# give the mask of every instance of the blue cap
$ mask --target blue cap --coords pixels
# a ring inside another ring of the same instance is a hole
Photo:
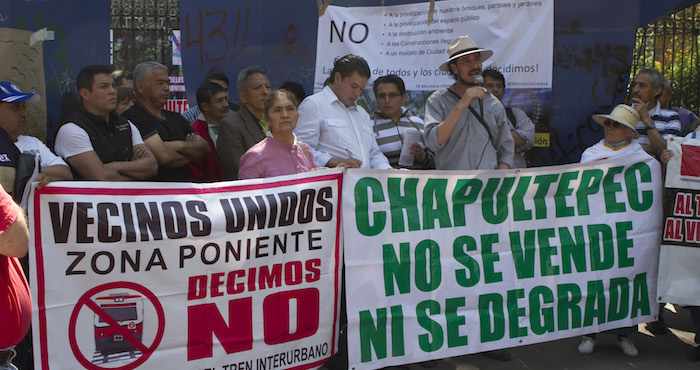
[[[13,84],[9,82],[2,81],[0,84],[0,101],[13,103],[14,102],[21,102],[34,103],[40,100],[40,96],[37,92],[29,93],[24,93],[20,91],[18,87]]]

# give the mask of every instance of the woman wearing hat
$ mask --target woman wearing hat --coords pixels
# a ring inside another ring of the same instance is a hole
[[[593,119],[604,127],[604,137],[601,141],[585,150],[581,157],[581,163],[632,155],[649,156],[639,144],[631,141],[639,136],[635,128],[640,116],[636,110],[629,106],[622,104],[616,106],[609,115],[594,115]],[[625,355],[633,357],[638,355],[638,351],[631,340],[626,336],[632,332],[637,332],[637,327],[633,326],[606,331],[607,334],[617,334],[618,346]],[[580,354],[589,354],[594,351],[596,344],[596,333],[583,336],[582,343],[577,347]]]
[[[605,136],[601,141],[585,150],[581,156],[580,163],[590,162],[596,160],[606,159],[629,155],[648,155],[638,143],[632,143],[632,140],[638,138],[639,135],[635,128],[639,118],[638,112],[628,105],[620,104],[614,108],[612,112],[608,115],[603,115],[597,114],[593,116],[594,120],[604,127]]]

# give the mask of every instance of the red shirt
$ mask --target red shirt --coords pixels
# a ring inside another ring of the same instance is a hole
[[[190,180],[194,182],[214,182],[223,180],[223,174],[216,147],[209,133],[208,122],[201,120],[196,120],[192,125],[192,127],[197,134],[206,140],[209,145],[210,151],[210,155],[202,160],[196,161],[189,164]]]
[[[17,258],[0,255],[0,350],[17,345],[25,336],[31,323],[32,305],[29,287],[21,266]],[[9,195],[0,187],[0,234],[6,230],[15,220],[18,215],[18,209]]]

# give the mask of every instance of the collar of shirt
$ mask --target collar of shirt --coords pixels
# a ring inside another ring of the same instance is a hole
[[[412,115],[410,111],[406,108],[402,106],[401,108],[402,112],[401,117],[400,115],[399,121],[402,119],[400,118],[409,117]],[[391,119],[387,115],[382,112],[378,110],[377,109],[374,113],[374,114],[376,118],[387,119]]]
[[[351,110],[357,110],[358,108],[356,102],[352,102],[354,103],[349,107],[345,106],[338,98],[329,85],[325,86],[323,90],[322,90],[330,104],[333,104],[337,102],[340,106],[346,109]]]
[[[273,139],[277,142],[282,144],[291,145],[291,147],[297,146],[298,144],[297,138],[295,134],[293,133],[292,132],[293,138],[293,143],[291,144],[275,139],[274,137],[270,131],[269,130],[266,134],[266,136]]]
[[[657,99],[656,101],[656,104],[653,109],[649,110],[649,117],[654,116],[659,114],[661,109],[660,103]]]

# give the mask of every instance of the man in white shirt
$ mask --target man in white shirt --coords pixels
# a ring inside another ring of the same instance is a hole
[[[369,80],[370,72],[368,64],[362,57],[350,54],[337,60],[323,90],[306,98],[299,107],[299,119],[295,132],[298,139],[308,144],[312,149],[315,162],[320,166],[335,167],[385,169],[391,168],[388,160],[380,150],[375,138],[368,113],[355,103]]]
[[[0,126],[9,136],[21,153],[25,153],[38,154],[41,166],[40,173],[44,175],[39,179],[41,186],[51,181],[66,180],[72,180],[73,176],[66,162],[52,152],[42,141],[35,137],[30,136],[20,135],[26,125],[26,121],[27,113],[25,103],[34,103],[40,100],[40,96],[36,92],[30,93],[24,93],[20,91],[18,87],[9,82],[0,82]]]

